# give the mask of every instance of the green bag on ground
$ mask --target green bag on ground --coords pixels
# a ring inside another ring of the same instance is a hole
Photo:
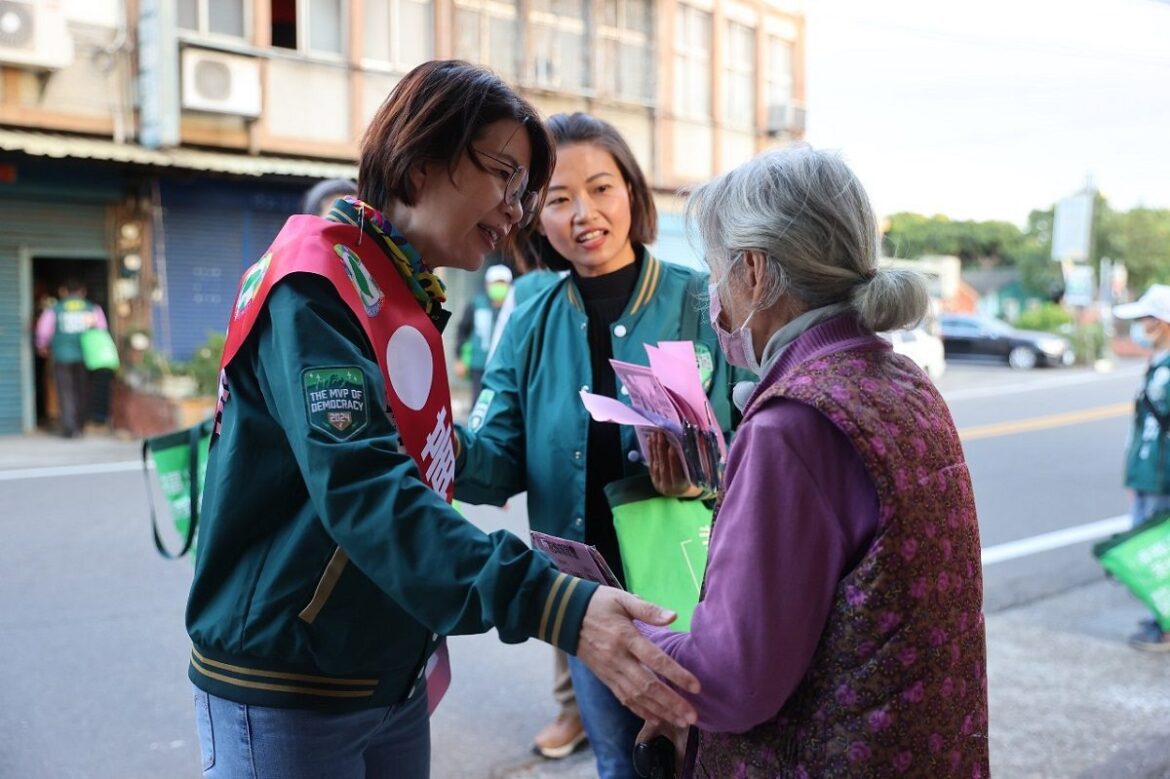
[[[678,631],[689,631],[693,612],[698,602],[706,567],[712,511],[703,501],[665,497],[656,492],[647,474],[612,482],[604,488],[612,510],[627,589],[641,598],[677,612],[679,618],[669,627]]]
[[[82,332],[80,336],[80,342],[83,360],[87,370],[92,371],[105,369],[112,370],[118,370],[120,363],[116,345],[110,333],[104,329],[93,328]]]
[[[153,459],[159,482],[170,510],[172,522],[183,541],[181,549],[174,554],[167,550],[161,539],[153,499],[149,499],[154,543],[159,553],[165,558],[176,559],[193,550],[200,504],[206,472],[208,454],[214,422],[210,418],[190,428],[145,439],[142,450],[144,473],[146,478],[148,499],[152,494],[151,483],[147,467],[148,456]]]
[[[1096,544],[1093,548],[1093,554],[1107,571],[1126,586],[1134,595],[1152,610],[1161,629],[1170,632],[1170,512],[1157,516],[1128,531]]]

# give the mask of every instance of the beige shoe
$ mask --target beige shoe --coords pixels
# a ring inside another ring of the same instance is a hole
[[[556,719],[544,727],[536,736],[534,740],[534,751],[549,759],[561,759],[570,755],[585,743],[587,737],[579,715],[562,713],[558,715]]]

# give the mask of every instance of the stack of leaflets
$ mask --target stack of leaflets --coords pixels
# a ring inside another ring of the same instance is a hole
[[[547,555],[561,572],[596,583],[622,589],[622,586],[596,547],[588,544],[542,533],[537,531],[530,531],[533,547]]]
[[[582,403],[595,420],[635,426],[644,459],[649,460],[648,434],[655,430],[664,432],[684,467],[689,482],[711,493],[719,490],[726,453],[726,446],[721,429],[702,386],[693,344],[690,340],[646,345],[649,367],[614,360],[610,361],[621,384],[628,393],[631,407],[612,398],[581,391]]]

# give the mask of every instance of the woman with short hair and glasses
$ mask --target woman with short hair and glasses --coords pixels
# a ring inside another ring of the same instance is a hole
[[[328,215],[291,217],[266,254],[245,275],[231,313],[215,432],[207,467],[196,567],[187,609],[187,628],[193,643],[190,666],[204,776],[339,777],[392,776],[413,779],[429,775],[429,716],[448,680],[442,636],[497,630],[507,643],[536,637],[575,655],[645,716],[686,722],[694,710],[653,673],[693,690],[692,678],[639,635],[633,618],[665,625],[672,616],[625,593],[566,576],[508,532],[483,533],[450,508],[456,451],[440,332],[449,317],[436,266],[473,270],[533,214],[551,173],[553,147],[533,108],[489,71],[460,62],[431,62],[407,74],[378,111],[362,143],[358,196],[337,200]]]
[[[692,269],[659,261],[647,248],[657,237],[656,211],[651,191],[628,145],[612,124],[579,112],[552,116],[546,123],[557,145],[557,160],[531,249],[549,268],[569,273],[514,311],[489,362],[480,394],[461,436],[456,495],[465,502],[499,504],[526,490],[531,529],[596,545],[617,577],[624,573],[609,499],[617,488],[701,499],[707,496],[684,480],[652,484],[632,429],[590,420],[579,399],[579,390],[625,399],[609,359],[647,365],[646,344],[693,339],[705,387],[723,429],[730,430],[729,369],[719,355],[714,332],[704,317],[685,315],[703,305],[707,276]],[[538,736],[537,749],[551,757],[565,756],[580,739],[583,721],[602,778],[633,777],[632,750],[642,719],[623,705],[578,658],[569,658],[557,698],[567,707],[551,728]],[[567,703],[575,690],[576,708]]]

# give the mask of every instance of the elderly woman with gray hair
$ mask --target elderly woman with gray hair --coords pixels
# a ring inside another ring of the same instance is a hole
[[[685,757],[683,775],[708,777],[937,776],[980,777],[988,774],[986,666],[979,536],[971,482],[956,430],[945,404],[925,374],[874,334],[918,321],[928,307],[924,282],[917,273],[877,267],[877,230],[867,194],[838,156],[802,146],[766,153],[694,191],[688,209],[711,264],[710,316],[729,363],[752,369],[761,379],[735,393],[744,416],[730,452],[712,535],[703,595],[687,634],[645,626],[642,632],[699,678],[703,692],[690,698],[700,713],[697,728],[669,734]],[[656,444],[651,458],[653,478],[668,483],[677,464]]]

